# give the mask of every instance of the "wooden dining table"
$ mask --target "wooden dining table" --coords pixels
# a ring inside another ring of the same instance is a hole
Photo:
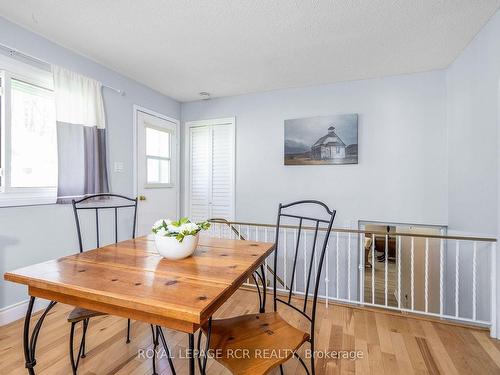
[[[153,237],[148,235],[34,265],[5,273],[4,280],[27,285],[30,300],[24,326],[24,352],[27,371],[34,375],[36,342],[45,316],[53,305],[58,302],[112,315],[128,318],[187,333],[189,337],[189,373],[193,375],[195,370],[194,349],[194,333],[203,325],[210,321],[213,314],[236,290],[260,268],[262,285],[266,285],[263,263],[273,250],[273,243],[213,238],[202,235],[193,256],[180,260],[169,260],[161,257],[156,251]],[[31,331],[30,322],[35,297],[52,301],[41,315]]]

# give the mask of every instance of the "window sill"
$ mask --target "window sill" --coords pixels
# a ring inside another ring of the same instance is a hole
[[[148,183],[144,185],[145,190],[146,189],[150,189],[167,188],[171,188],[175,187],[175,184],[173,183]]]
[[[45,188],[41,189],[21,189],[24,191],[18,191],[0,192],[0,207],[15,207],[22,206],[41,205],[52,204],[56,203],[57,197],[57,192],[56,188]]]

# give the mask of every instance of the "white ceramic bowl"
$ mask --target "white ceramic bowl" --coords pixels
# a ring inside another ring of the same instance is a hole
[[[197,246],[199,238],[199,234],[192,236],[188,236],[184,237],[183,241],[179,242],[175,237],[169,237],[165,236],[155,235],[155,242],[156,248],[159,254],[165,258],[174,260],[181,259],[191,256],[194,252]]]

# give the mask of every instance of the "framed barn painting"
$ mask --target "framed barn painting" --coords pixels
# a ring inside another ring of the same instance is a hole
[[[358,114],[343,114],[341,115],[320,116],[305,118],[285,120],[285,128],[284,161],[284,165],[320,165],[325,164],[329,165],[352,164],[358,164]]]

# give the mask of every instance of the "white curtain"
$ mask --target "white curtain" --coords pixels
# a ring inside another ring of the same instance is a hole
[[[101,82],[89,78],[57,66],[53,66],[54,85],[58,144],[58,203],[68,203],[73,199],[77,199],[89,195],[109,192],[107,171],[106,152],[105,115]]]
[[[57,66],[53,66],[54,85],[56,108],[56,120],[63,123],[94,127],[101,129],[105,129],[105,119],[104,106],[102,94],[102,83]]]

